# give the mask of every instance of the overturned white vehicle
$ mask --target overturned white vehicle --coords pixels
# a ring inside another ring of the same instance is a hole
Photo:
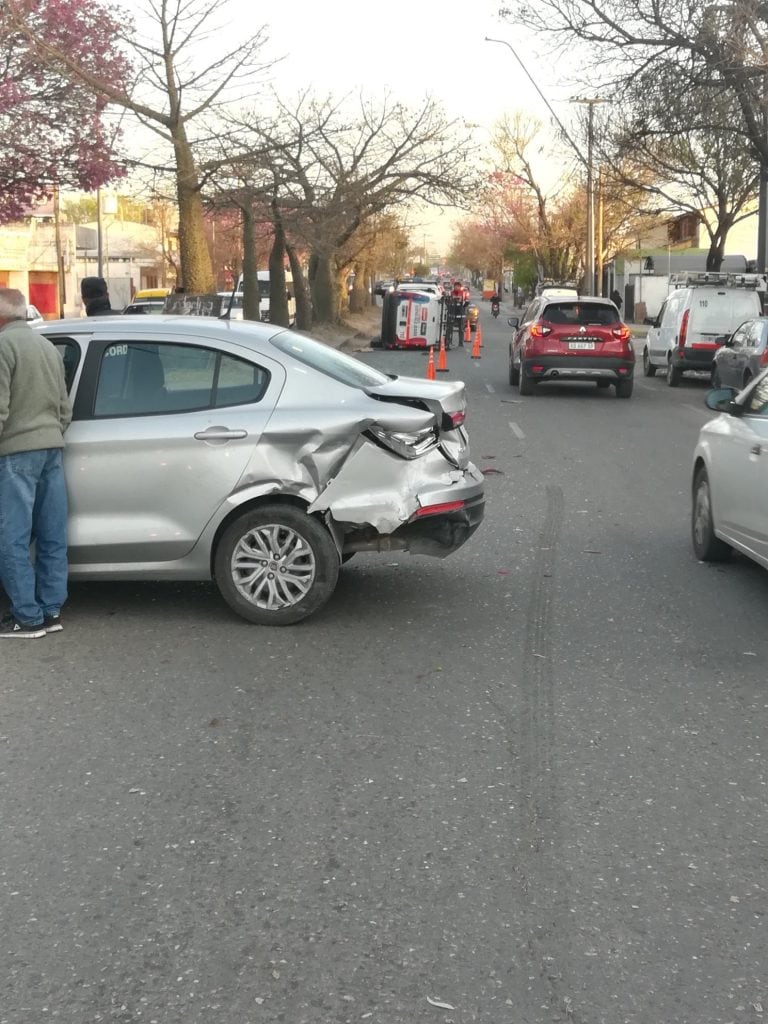
[[[167,316],[47,322],[39,328],[62,352],[75,411],[64,452],[70,502],[70,571],[72,578],[215,580],[227,603],[244,618],[262,624],[293,624],[320,608],[333,593],[341,562],[362,550],[404,550],[443,557],[460,547],[480,524],[484,513],[483,477],[469,460],[463,384],[390,377],[319,342],[262,324]]]

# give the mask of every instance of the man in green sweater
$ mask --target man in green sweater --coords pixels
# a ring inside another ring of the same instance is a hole
[[[62,629],[60,610],[67,596],[67,499],[62,460],[63,435],[73,415],[66,389],[63,362],[56,348],[41,334],[26,325],[26,299],[15,289],[0,288],[0,581],[10,601],[10,615],[0,622],[0,638],[39,638]],[[31,541],[35,541],[35,562],[31,557]]]

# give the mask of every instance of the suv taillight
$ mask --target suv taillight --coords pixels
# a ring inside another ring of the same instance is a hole
[[[539,322],[536,322],[530,326],[530,335],[534,338],[541,338],[551,333],[551,328],[544,325]]]
[[[631,336],[631,331],[629,327],[623,323],[612,329],[612,334],[617,340],[625,342],[630,340]]]
[[[684,349],[686,340],[690,310],[686,309],[684,312],[681,323],[678,340],[678,346],[680,350]]]

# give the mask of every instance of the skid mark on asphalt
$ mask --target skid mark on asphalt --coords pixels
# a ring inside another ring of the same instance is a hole
[[[565,937],[569,924],[567,884],[561,861],[561,840],[562,814],[555,728],[555,687],[553,665],[554,593],[559,544],[564,520],[564,497],[561,487],[551,486],[546,488],[546,510],[537,545],[526,623],[520,682],[520,708],[516,731],[518,762],[518,827],[522,841],[519,850],[524,899],[536,920],[551,922],[547,928],[531,927],[527,947],[529,967],[537,972],[539,1005],[546,1001],[554,1011],[562,1008],[565,995],[546,963],[555,954],[563,967],[559,974],[560,982],[569,976],[562,959],[568,944]]]

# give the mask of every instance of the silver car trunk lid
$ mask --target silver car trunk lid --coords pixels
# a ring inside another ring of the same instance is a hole
[[[384,384],[366,387],[365,391],[371,397],[390,402],[402,402],[405,406],[415,401],[423,403],[435,416],[441,429],[445,429],[444,416],[448,416],[449,422],[457,414],[465,413],[466,409],[465,387],[463,382],[447,382],[405,377],[398,377]]]

